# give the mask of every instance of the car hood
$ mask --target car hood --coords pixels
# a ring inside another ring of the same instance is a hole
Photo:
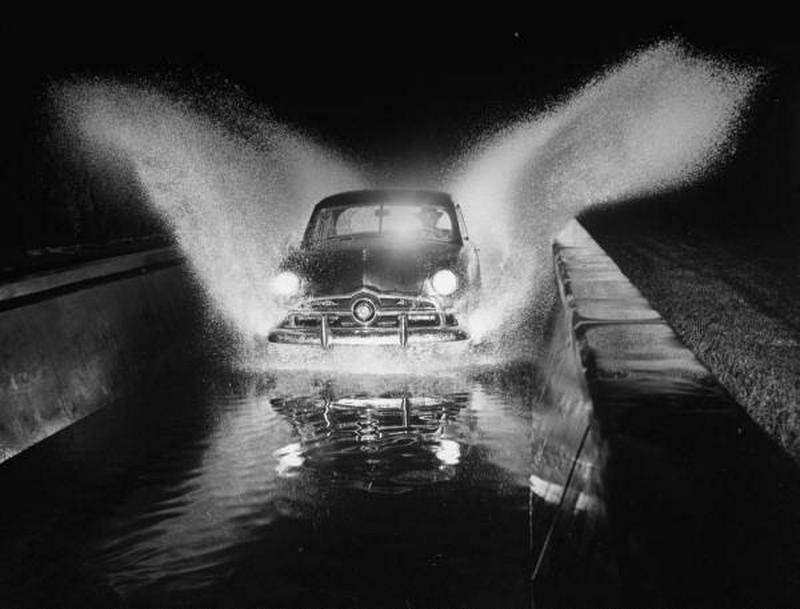
[[[418,294],[422,292],[425,280],[438,270],[448,268],[460,274],[460,248],[459,244],[434,242],[418,244],[413,248],[393,246],[377,240],[354,240],[323,247],[298,249],[290,255],[283,267],[299,274],[307,283],[310,296],[325,296],[351,293],[365,287],[380,292],[396,292],[408,294]]]

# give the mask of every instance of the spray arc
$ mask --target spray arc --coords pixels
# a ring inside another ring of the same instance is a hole
[[[481,243],[486,279],[485,290],[502,297],[482,300],[488,304],[475,312],[471,323],[477,338],[508,340],[521,325],[533,330],[527,336],[540,334],[553,297],[550,276],[550,242],[568,220],[589,206],[609,204],[675,189],[698,180],[714,170],[733,154],[744,114],[763,76],[763,71],[699,55],[678,41],[661,42],[634,54],[591,80],[562,102],[484,138],[459,164],[450,181],[450,191],[461,201],[477,241]]]
[[[562,102],[487,136],[464,155],[444,187],[462,206],[474,240],[481,247],[483,304],[470,314],[468,328],[477,342],[494,343],[501,354],[512,357],[516,349],[527,350],[541,332],[551,301],[549,250],[551,239],[569,218],[590,205],[606,204],[679,187],[703,177],[732,154],[743,114],[763,75],[759,70],[696,54],[678,41],[665,41],[638,52],[592,79]],[[200,105],[148,87],[95,82],[64,85],[57,91],[63,116],[74,141],[98,161],[117,154],[131,163],[153,209],[164,218],[204,288],[213,307],[244,336],[265,335],[281,321],[286,309],[277,303],[274,280],[288,238],[296,243],[313,204],[332,193],[366,186],[361,172],[308,138],[245,104],[223,104],[216,114],[199,109]]]

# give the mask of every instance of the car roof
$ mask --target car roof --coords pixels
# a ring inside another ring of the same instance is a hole
[[[449,193],[431,190],[396,188],[390,189],[368,189],[343,192],[329,196],[321,200],[315,207],[315,211],[329,207],[367,205],[381,202],[386,203],[405,201],[411,200],[421,204],[437,204],[451,208],[455,206]]]

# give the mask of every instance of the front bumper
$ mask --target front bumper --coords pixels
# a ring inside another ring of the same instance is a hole
[[[335,345],[400,345],[400,346],[461,341],[470,338],[466,332],[458,328],[432,329],[409,329],[404,337],[401,331],[380,329],[333,330],[320,328],[316,330],[279,328],[271,332],[268,336],[268,341],[272,343],[300,345],[318,345],[326,348]]]
[[[281,325],[268,334],[267,342],[288,345],[316,345],[326,348],[336,345],[390,345],[405,346],[456,342],[468,340],[469,334],[458,325],[454,314],[443,309],[435,299],[426,297],[411,298],[406,296],[389,294],[380,294],[370,291],[361,290],[353,294],[331,298],[316,298],[306,301],[289,313]],[[352,311],[353,303],[367,298],[377,307],[374,320],[369,323],[358,323]]]

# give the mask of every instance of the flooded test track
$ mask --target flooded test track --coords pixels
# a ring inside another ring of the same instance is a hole
[[[790,606],[799,585],[798,470],[717,384],[675,372],[696,372],[703,367],[669,335],[668,328],[598,252],[570,246],[555,251],[556,274],[563,300],[576,308],[556,307],[548,325],[545,351],[534,361],[499,362],[411,374],[355,374],[242,368],[208,348],[202,358],[179,357],[168,366],[161,360],[116,399],[0,465],[0,595],[4,607],[74,606],[399,607]],[[125,303],[126,315],[109,310],[102,324],[91,306],[84,330],[117,356],[102,370],[90,359],[56,372],[107,384],[145,368],[130,359],[164,345],[125,344],[159,308],[186,311],[186,302],[150,298],[140,312],[127,289],[169,285],[181,268],[173,266],[93,285],[58,297],[64,306],[84,302]],[[55,301],[23,304],[44,317],[57,309]],[[579,368],[575,337],[590,353]],[[79,385],[64,395],[78,405]],[[174,326],[165,315],[159,334]],[[64,334],[59,341],[87,345]]]
[[[626,383],[626,370],[653,371],[652,345],[663,347],[661,358],[676,351],[664,327],[639,318],[633,357],[584,360],[593,378],[583,385],[564,319],[551,322],[550,351],[540,359],[437,374],[379,376],[242,371],[222,357],[183,361],[178,349],[202,324],[208,302],[244,332],[260,332],[276,321],[265,300],[279,242],[299,218],[297,202],[364,184],[348,164],[274,121],[196,111],[155,89],[90,83],[62,90],[62,108],[81,154],[113,175],[133,173],[154,209],[167,220],[189,264],[109,276],[83,277],[81,286],[15,297],[0,322],[0,354],[0,399],[11,405],[1,416],[0,600],[3,607],[76,606],[441,607],[588,607],[791,606],[800,593],[798,473],[723,390],[682,377]],[[475,238],[485,248],[516,242],[524,261],[496,290],[517,304],[540,278],[551,279],[548,241],[563,222],[585,206],[681,185],[721,159],[759,72],[709,60],[668,41],[645,50],[580,90],[558,111],[523,121],[479,148],[453,189],[477,217]],[[641,313],[625,287],[619,294],[584,294],[586,318]],[[619,323],[592,320],[580,331],[587,344],[620,347]]]
[[[306,375],[255,375],[231,372],[167,379],[140,404],[118,404],[92,415],[5,464],[2,486],[15,492],[3,502],[3,566],[0,585],[7,606],[88,604],[133,606],[416,607],[521,607],[530,603],[530,572],[536,557],[531,542],[531,503],[553,501],[547,471],[535,479],[539,496],[531,494],[532,420],[545,414],[533,366],[523,366],[433,378],[355,379],[310,378]]]

